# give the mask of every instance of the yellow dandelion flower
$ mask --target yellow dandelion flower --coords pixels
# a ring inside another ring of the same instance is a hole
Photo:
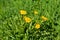
[[[25,22],[30,23],[31,22],[31,18],[25,16],[24,18]]]
[[[34,14],[38,14],[38,10],[37,12],[35,9]]]
[[[36,23],[38,24],[35,24],[35,28],[38,29],[41,27],[40,24]]]
[[[45,17],[43,16],[41,17],[43,21],[49,20]]]
[[[24,10],[20,10],[20,14],[24,15],[28,13]]]

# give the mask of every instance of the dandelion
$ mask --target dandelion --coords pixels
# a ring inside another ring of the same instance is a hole
[[[20,10],[20,14],[24,15],[28,13],[24,10]]]
[[[40,24],[36,23],[38,24],[35,24],[35,28],[38,29],[41,27]]]
[[[25,22],[30,23],[31,22],[31,18],[24,16],[24,18]]]
[[[41,17],[43,21],[49,20],[45,17],[43,16]]]
[[[38,13],[35,9],[34,14],[38,14]]]

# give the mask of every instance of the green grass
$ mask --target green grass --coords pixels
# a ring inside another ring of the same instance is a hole
[[[59,39],[60,35],[60,0],[0,0],[0,40],[60,40],[60,37]],[[26,22],[22,19],[22,15],[18,12],[21,10],[26,10],[28,14],[25,16],[31,17],[29,18],[33,19],[31,23],[24,23]],[[34,23],[36,23],[36,21],[41,24],[41,28],[37,30],[38,29],[34,29]],[[42,16],[46,16],[48,19],[48,21],[41,23],[41,19],[38,19]],[[35,11],[33,10],[37,10],[39,14],[38,15],[34,15],[32,11]],[[48,33],[50,34],[45,34]]]

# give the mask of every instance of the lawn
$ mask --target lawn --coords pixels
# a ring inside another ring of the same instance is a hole
[[[0,0],[0,40],[60,40],[60,0]]]

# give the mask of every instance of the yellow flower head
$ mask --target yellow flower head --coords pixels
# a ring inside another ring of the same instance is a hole
[[[38,10],[37,12],[35,9],[34,14],[38,14]]]
[[[25,16],[24,18],[25,22],[30,23],[31,22],[31,18]]]
[[[38,29],[41,27],[40,24],[36,23],[38,24],[35,24],[35,28]]]
[[[24,15],[28,13],[24,10],[20,10],[20,14]]]
[[[45,17],[43,16],[41,17],[43,21],[49,20]]]

